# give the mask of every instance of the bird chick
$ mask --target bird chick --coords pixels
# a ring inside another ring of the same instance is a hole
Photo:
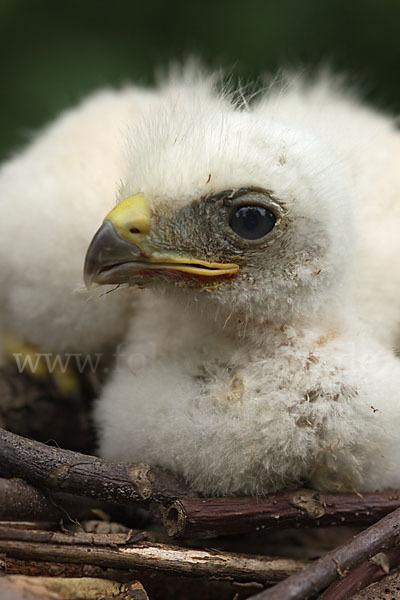
[[[36,137],[30,146],[3,165],[0,174],[2,217],[0,224],[0,347],[9,332],[31,352],[95,354],[121,341],[114,373],[98,401],[94,414],[100,433],[99,453],[109,458],[156,463],[182,474],[198,491],[215,494],[262,493],[304,482],[321,489],[375,490],[400,486],[400,366],[393,350],[399,347],[399,319],[397,300],[400,291],[399,244],[400,205],[396,196],[400,178],[397,167],[400,139],[393,120],[370,109],[325,76],[309,85],[297,77],[262,94],[250,104],[216,88],[214,77],[186,74],[152,91],[136,88],[98,93],[63,115]],[[88,244],[105,212],[107,216],[88,249],[85,265],[85,283],[113,286],[86,291],[81,284],[82,261]],[[118,286],[112,294],[102,293]]]
[[[217,92],[209,79],[172,83],[157,106],[133,122],[126,136],[129,161],[125,164],[119,198],[92,241],[85,261],[86,284],[126,284],[143,288],[125,345],[120,350],[116,370],[97,403],[95,417],[100,433],[100,454],[114,460],[146,461],[180,472],[195,489],[208,494],[259,494],[303,483],[325,490],[371,490],[400,487],[400,364],[393,350],[399,343],[400,247],[400,205],[398,201],[400,138],[392,119],[365,106],[325,75],[311,85],[295,77],[283,86],[274,86],[251,104],[234,102],[229,94]]]

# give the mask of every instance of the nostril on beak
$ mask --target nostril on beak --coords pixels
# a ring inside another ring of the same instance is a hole
[[[124,200],[120,203],[106,215],[104,221],[110,221],[119,235],[128,242],[136,244],[138,239],[149,234],[151,226],[152,211],[148,202],[141,192]]]

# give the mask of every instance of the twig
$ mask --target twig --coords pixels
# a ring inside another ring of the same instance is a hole
[[[148,600],[148,597],[142,585],[138,582],[123,584],[102,579],[88,578],[38,577],[29,577],[21,575],[10,575],[0,578],[0,594],[5,598],[11,598],[21,600],[91,600],[95,598],[114,598],[118,600]]]
[[[400,548],[392,548],[383,553],[381,552],[352,570],[342,579],[332,584],[319,598],[319,600],[344,600],[351,597],[357,592],[368,586],[372,583],[378,581],[387,575],[389,571],[396,567],[400,562]]]
[[[114,580],[123,583],[133,580],[132,574],[133,570],[128,569],[120,570],[101,567],[89,564],[84,564],[64,563],[52,561],[38,561],[25,559],[25,560],[13,558],[9,556],[0,559],[0,575],[25,575],[30,576],[61,577],[90,577]]]
[[[100,502],[89,498],[83,498],[67,494],[40,490],[19,479],[14,478],[10,479],[0,478],[0,521],[11,520],[26,520],[51,521],[55,522],[68,517],[75,519],[93,519],[93,514],[92,509],[97,508],[109,508]]]
[[[347,493],[337,494],[327,494],[306,489],[257,498],[248,497],[228,498],[194,498],[178,499],[169,505],[163,516],[163,523],[169,535],[178,538],[209,538],[218,536],[260,531],[273,528],[306,527],[358,524],[368,524],[378,520],[400,506],[400,491],[390,491],[360,495]]]
[[[240,597],[246,597],[259,589],[263,589],[264,585],[256,582],[237,582],[229,578],[222,580],[175,575],[167,572],[158,572],[148,569],[120,569],[100,567],[95,565],[84,564],[61,563],[46,561],[40,561],[24,560],[7,557],[0,559],[0,572],[2,563],[4,574],[14,574],[55,577],[94,577],[126,583],[139,578],[151,598],[168,598],[175,600],[179,598],[189,598],[193,600],[232,600],[235,589],[241,593]]]
[[[73,534],[69,534],[24,530],[0,530],[0,552],[15,558],[83,564],[89,563],[96,566],[123,569],[151,569],[190,577],[229,578],[239,581],[255,581],[263,583],[280,580],[296,572],[307,564],[305,561],[281,558],[275,558],[218,551],[192,549],[146,542],[134,542],[130,537],[123,540],[120,536],[118,545],[109,544],[110,536],[103,536],[103,545],[82,543],[79,536],[73,541]],[[79,534],[94,538],[93,535]]]
[[[400,540],[400,508],[399,508],[356,536],[350,541],[330,552],[305,569],[273,587],[255,596],[253,600],[303,600],[315,594],[324,589],[339,577],[343,577],[349,570],[378,552],[393,545]]]
[[[56,520],[61,517],[61,512],[50,502],[45,493],[40,491],[21,480],[0,478],[0,520],[15,520],[22,519],[26,520],[37,519]]]
[[[365,589],[353,596],[352,600],[398,600],[400,596],[400,572],[398,569],[397,571],[384,577],[382,580],[369,586]]]
[[[171,474],[159,468],[143,463],[130,464],[109,461],[67,450],[48,446],[42,443],[27,439],[7,431],[0,429],[0,475],[7,477],[21,477],[33,485],[93,498],[111,503],[128,505],[148,501],[163,501],[190,493],[186,486]]]
[[[123,570],[96,567],[92,565],[77,565],[65,563],[51,563],[43,561],[20,561],[8,558],[4,560],[10,568],[10,574],[21,574],[70,577],[81,577],[85,576],[105,578],[124,583],[134,580],[140,580],[150,598],[164,598],[170,600],[184,599],[199,600],[238,600],[238,598],[246,598],[264,588],[263,584],[255,582],[238,582],[228,578],[223,580],[219,579],[182,576],[160,571],[127,569]]]
[[[131,529],[124,533],[109,533],[105,534],[99,533],[88,533],[84,531],[72,532],[49,531],[40,529],[36,530],[10,527],[4,526],[0,523],[0,541],[10,539],[29,543],[33,542],[72,545],[107,546],[117,547],[135,543],[146,539],[147,533],[143,531],[137,531]]]

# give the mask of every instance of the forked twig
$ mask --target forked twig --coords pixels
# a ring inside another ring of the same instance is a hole
[[[373,583],[382,579],[387,575],[389,571],[400,564],[400,546],[377,554],[369,560],[361,564],[340,580],[332,584],[319,598],[319,600],[343,600],[351,597],[356,593]]]
[[[303,600],[318,593],[340,577],[344,577],[349,571],[363,561],[370,558],[377,553],[400,542],[400,507],[375,524],[362,532],[346,543],[327,554],[300,572],[273,587],[254,596],[254,600]]]

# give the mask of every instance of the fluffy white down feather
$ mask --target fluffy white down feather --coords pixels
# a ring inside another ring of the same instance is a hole
[[[400,487],[400,364],[393,351],[399,346],[400,246],[399,158],[400,138],[393,119],[370,109],[325,77],[310,86],[295,77],[284,86],[271,88],[249,106],[238,107],[227,95],[218,95],[209,78],[174,81],[153,93],[136,90],[98,94],[43,133],[30,148],[5,166],[0,179],[3,210],[0,256],[5,269],[1,282],[2,312],[8,324],[31,341],[46,348],[97,351],[102,344],[117,340],[127,326],[129,299],[135,297],[135,312],[125,344],[121,345],[116,370],[97,403],[95,417],[100,433],[100,453],[107,458],[155,463],[183,474],[196,489],[215,494],[262,493],[305,482],[323,490],[354,489],[362,491]],[[268,189],[283,204],[289,221],[283,243],[271,242],[260,260],[242,269],[236,278],[213,290],[186,289],[160,279],[147,291],[121,290],[89,303],[85,292],[71,294],[79,280],[84,253],[93,232],[112,203],[142,191],[156,213],[176,210],[211,194],[244,187]]]
[[[21,342],[36,346],[39,352],[54,353],[72,352],[89,353],[99,352],[121,339],[128,326],[128,313],[133,294],[104,294],[104,289],[90,295],[83,285],[82,274],[83,262],[88,243],[105,213],[113,206],[121,184],[121,176],[126,170],[127,157],[122,139],[126,130],[126,124],[142,107],[156,101],[156,94],[141,89],[129,88],[119,92],[105,90],[89,98],[78,107],[66,112],[37,136],[29,146],[3,165],[0,171],[0,193],[2,213],[0,223],[0,330],[12,334]],[[0,334],[0,365],[2,359]]]

